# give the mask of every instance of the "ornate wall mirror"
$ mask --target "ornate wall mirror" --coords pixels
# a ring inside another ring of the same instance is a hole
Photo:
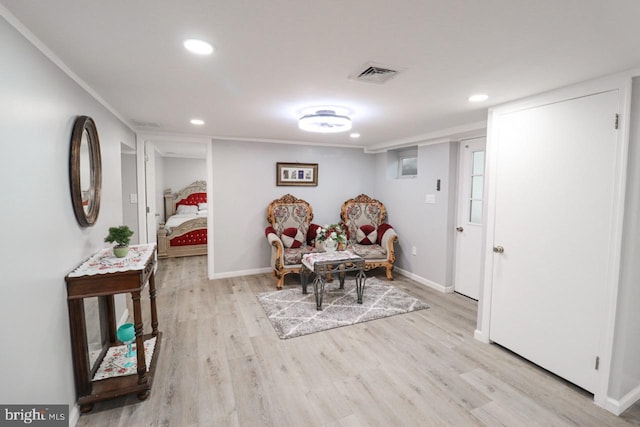
[[[74,212],[78,223],[83,227],[92,226],[96,221],[99,213],[101,190],[101,158],[99,141],[96,127],[94,121],[89,116],[79,116],[74,123],[71,140],[70,169],[71,193]]]

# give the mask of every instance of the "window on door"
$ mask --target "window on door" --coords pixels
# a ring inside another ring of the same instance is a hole
[[[470,201],[469,222],[475,224],[483,224],[483,201],[484,179],[484,165],[485,151],[474,151],[472,154],[472,165]]]

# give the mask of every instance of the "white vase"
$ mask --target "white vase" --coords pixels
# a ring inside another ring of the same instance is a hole
[[[338,244],[339,243],[335,240],[331,239],[328,239],[324,241],[324,248],[326,252],[335,252],[337,248]]]

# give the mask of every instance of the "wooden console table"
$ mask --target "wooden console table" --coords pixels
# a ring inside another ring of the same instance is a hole
[[[145,400],[149,395],[160,348],[161,334],[158,329],[155,280],[154,273],[156,262],[156,244],[131,245],[128,257],[121,259],[114,258],[110,247],[100,250],[66,276],[72,348],[77,399],[81,412],[90,412],[95,402],[123,395],[137,393],[139,400]],[[110,347],[121,345],[116,339],[116,327],[114,295],[121,293],[130,293],[132,298],[135,333],[137,375],[116,376],[99,380],[93,380],[95,374]],[[93,365],[90,361],[85,313],[85,298],[98,297],[101,340],[102,347]],[[141,292],[148,281],[149,290],[152,334],[143,335],[143,323],[141,309]],[[144,340],[156,337],[152,359],[148,369],[145,358]]]

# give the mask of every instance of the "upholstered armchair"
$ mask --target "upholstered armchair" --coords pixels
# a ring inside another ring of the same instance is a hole
[[[270,225],[265,230],[265,235],[271,247],[271,265],[274,270],[274,275],[278,279],[277,288],[282,289],[284,278],[287,274],[300,272],[302,255],[316,251],[315,246],[316,233],[318,225],[311,223],[313,212],[308,202],[288,194],[271,202],[267,208],[267,221]]]
[[[347,229],[348,249],[366,260],[366,269],[368,270],[380,267],[385,267],[387,280],[393,280],[392,272],[395,260],[394,244],[398,237],[392,226],[384,222],[387,215],[386,208],[381,202],[366,195],[362,194],[343,203],[341,210],[341,218]]]

